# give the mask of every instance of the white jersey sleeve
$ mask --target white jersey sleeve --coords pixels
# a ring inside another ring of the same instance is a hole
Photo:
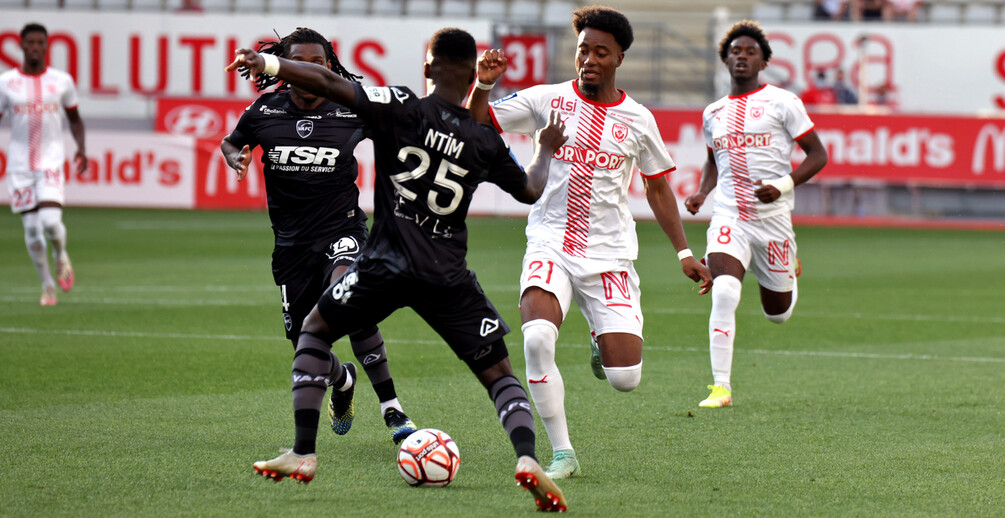
[[[660,133],[654,118],[650,112],[646,109],[642,134],[638,167],[642,175],[650,178],[659,176],[675,170],[676,166],[669,154],[665,143]]]
[[[551,113],[542,106],[548,91],[547,85],[539,85],[509,95],[490,103],[490,113],[494,125],[501,132],[513,133],[531,136],[539,129],[547,125],[547,114]],[[539,118],[543,112],[545,118]]]
[[[77,90],[71,76],[64,74],[63,81],[64,79],[64,90],[61,99],[61,103],[64,109],[69,109],[76,108],[79,103],[79,98]]]
[[[784,109],[783,117],[785,130],[793,140],[797,140],[813,129],[814,125],[810,118],[802,101],[798,96],[791,94],[782,105]]]
[[[9,110],[11,105],[7,91],[5,87],[5,83],[0,76],[0,115],[6,114]]]

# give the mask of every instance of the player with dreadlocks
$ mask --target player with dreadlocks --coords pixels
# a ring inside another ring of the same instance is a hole
[[[296,349],[303,321],[325,289],[354,262],[367,236],[366,215],[358,205],[359,192],[355,183],[359,167],[352,153],[357,144],[368,135],[362,121],[350,109],[281,82],[275,91],[264,94],[247,109],[230,135],[223,139],[221,148],[228,163],[242,180],[247,173],[255,146],[261,146],[268,207],[275,238],[272,266],[275,283],[280,287],[286,335]],[[382,415],[396,445],[416,429],[399,404],[389,369],[383,339],[377,327],[371,326],[349,335],[353,352],[362,365],[380,401]],[[329,41],[315,30],[299,28],[278,42],[263,42],[258,51],[292,60],[318,64],[356,83],[361,77],[351,73],[342,66]],[[339,387],[347,390],[333,390],[329,410],[332,430],[339,436],[348,432],[354,418],[353,395],[357,376],[355,364],[345,362],[349,378]],[[259,75],[256,84],[259,91],[276,85],[276,77]],[[341,365],[335,365],[336,372],[341,372]]]

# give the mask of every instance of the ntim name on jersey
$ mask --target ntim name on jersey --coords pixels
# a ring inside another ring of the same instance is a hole
[[[335,163],[340,153],[338,148],[305,146],[276,146],[266,153],[275,170],[294,172],[331,173],[336,171]]]

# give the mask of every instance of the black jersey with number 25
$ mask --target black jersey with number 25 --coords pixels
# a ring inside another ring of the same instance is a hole
[[[527,175],[513,157],[504,141],[492,127],[475,122],[468,110],[436,95],[419,98],[407,87],[364,87],[356,84],[355,104],[352,108],[371,129],[375,151],[376,177],[373,229],[361,256],[385,263],[391,271],[436,284],[455,284],[466,277],[467,230],[465,220],[473,194],[479,183],[487,181],[510,193],[522,191],[527,183]]]
[[[359,192],[355,183],[359,168],[353,154],[354,147],[365,137],[363,122],[349,109],[326,100],[316,109],[304,111],[294,105],[287,90],[263,95],[247,108],[230,137],[231,142],[239,147],[260,145],[263,149],[262,159],[269,213],[278,246],[311,245],[347,231],[366,227],[366,215],[358,206]]]

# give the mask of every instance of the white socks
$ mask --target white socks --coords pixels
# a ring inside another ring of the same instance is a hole
[[[727,275],[720,275],[714,279],[712,290],[712,306],[708,330],[709,334],[710,354],[714,383],[730,390],[731,367],[735,334],[735,314],[741,298],[742,282],[735,277]]]
[[[58,261],[66,256],[66,228],[62,220],[62,208],[56,207],[42,207],[37,212],[40,222],[45,235],[52,243],[54,259]]]
[[[25,242],[28,253],[42,282],[43,286],[56,286],[50,270],[46,252],[47,250],[46,240],[44,236],[42,223],[38,211],[21,214],[23,224],[25,231]]]
[[[381,416],[385,414],[389,408],[393,408],[398,411],[404,413],[399,403],[397,398],[389,400],[380,402]]]
[[[526,361],[526,373],[529,391],[548,434],[553,450],[572,449],[569,436],[564,406],[565,393],[563,380],[555,361],[555,355],[558,330],[554,324],[544,319],[538,319],[525,323],[522,328],[524,336],[524,349]]]

